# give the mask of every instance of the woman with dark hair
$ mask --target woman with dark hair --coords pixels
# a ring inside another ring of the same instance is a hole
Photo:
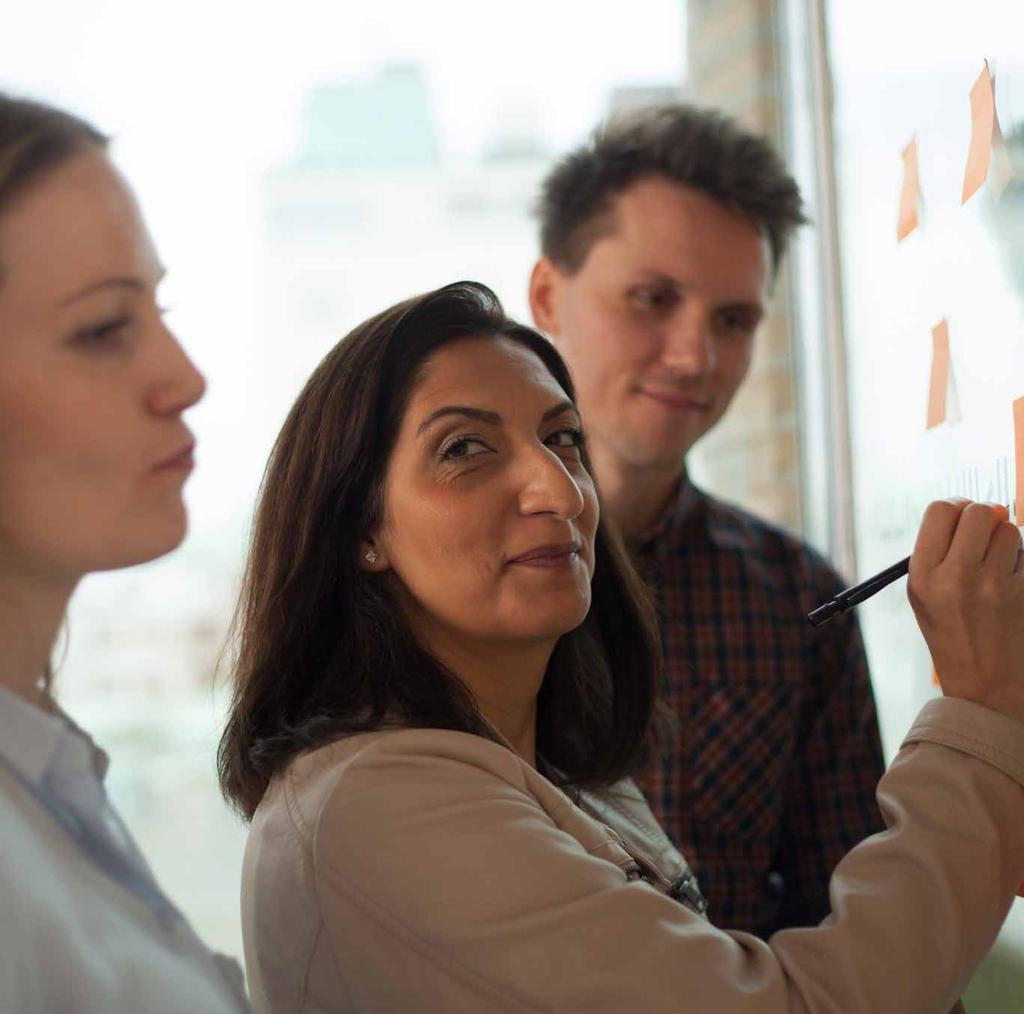
[[[660,654],[649,605],[614,534],[602,526],[570,377],[557,353],[539,334],[508,319],[489,289],[460,282],[393,307],[359,327],[328,354],[297,400],[276,443],[264,481],[239,608],[235,697],[219,754],[224,793],[252,823],[243,871],[243,929],[251,993],[262,1012],[684,1012],[947,1012],[999,929],[1024,870],[1024,579],[1015,568],[1020,536],[986,505],[940,502],[928,509],[911,567],[911,596],[948,696],[927,705],[878,791],[890,830],[852,850],[832,879],[833,912],[820,928],[781,931],[768,942],[711,927],[687,865],[660,831],[630,779],[657,741]]]
[[[161,889],[103,790],[107,757],[59,708],[53,700],[49,656],[73,589],[86,573],[134,565],[163,555],[181,543],[187,527],[181,489],[191,469],[193,440],[181,417],[203,394],[204,382],[162,320],[155,293],[163,272],[130,188],[106,156],[107,139],[87,123],[61,110],[0,94],[0,1009],[21,1014],[68,1014],[237,1012],[246,1008],[239,966],[208,951]]]

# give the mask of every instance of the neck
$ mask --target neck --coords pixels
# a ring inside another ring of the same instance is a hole
[[[536,765],[536,701],[554,645],[552,640],[526,644],[466,643],[463,638],[445,636],[436,632],[427,640],[431,653],[462,681],[472,694],[479,710],[487,721],[530,766]]]
[[[53,645],[77,580],[66,578],[62,580],[17,572],[0,559],[0,684],[36,705],[41,703],[39,681],[47,669]]]
[[[669,468],[633,466],[604,451],[595,440],[591,445],[591,459],[600,489],[603,509],[614,521],[623,535],[628,538],[640,536],[649,530],[659,518],[685,472],[685,464],[681,461]]]

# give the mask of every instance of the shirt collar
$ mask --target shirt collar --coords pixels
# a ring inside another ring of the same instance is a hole
[[[685,469],[678,483],[655,522],[639,536],[629,540],[632,544],[643,549],[658,543],[664,544],[673,542],[695,515],[704,499],[704,494],[692,483]]]
[[[101,782],[105,776],[109,758],[63,711],[55,707],[52,712],[44,710],[5,687],[0,685],[0,755],[23,779],[36,788],[43,788],[50,783],[56,768],[63,769],[88,767]]]

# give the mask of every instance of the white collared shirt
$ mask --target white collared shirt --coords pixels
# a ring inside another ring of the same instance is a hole
[[[108,757],[60,711],[48,713],[0,686],[0,985],[0,1007],[24,1014],[141,1012],[165,1014],[205,1011],[224,1014],[247,1010],[238,965],[207,950],[159,887],[135,843],[106,796],[103,783]]]

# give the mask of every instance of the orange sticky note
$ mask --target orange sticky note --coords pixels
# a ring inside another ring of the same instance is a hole
[[[919,222],[918,209],[921,195],[918,162],[917,137],[913,137],[901,153],[904,167],[897,228],[897,240],[902,241],[917,227]]]
[[[962,205],[982,186],[987,176],[995,129],[995,108],[994,83],[986,60],[981,73],[971,88],[970,99],[972,126],[972,135],[965,170],[962,194]]]
[[[1014,511],[1015,523],[1024,525],[1024,398],[1018,398],[1013,403],[1015,479],[1015,490]]]
[[[950,351],[947,320],[943,319],[932,329],[933,349],[926,428],[930,429],[945,421],[947,412],[947,397],[949,382]]]

